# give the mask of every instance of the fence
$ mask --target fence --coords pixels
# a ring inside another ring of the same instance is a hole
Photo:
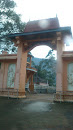
[[[42,86],[44,85],[34,84],[34,92],[39,93],[56,93],[56,87],[47,85]],[[27,83],[25,89],[26,91],[30,91],[29,88],[29,83]]]
[[[57,102],[57,98],[59,102],[60,100],[60,104],[62,101],[72,101],[73,103],[73,91],[56,91],[56,93],[54,93],[54,100],[56,100]]]
[[[0,96],[3,96],[8,97],[9,100],[9,97],[14,97],[18,99],[18,89],[5,88],[0,88]]]

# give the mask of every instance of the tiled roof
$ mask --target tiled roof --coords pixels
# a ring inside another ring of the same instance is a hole
[[[44,19],[40,20],[30,21],[26,24],[24,31],[25,32],[33,32],[46,30],[59,28],[60,26],[59,25],[59,21],[57,17],[56,18]]]

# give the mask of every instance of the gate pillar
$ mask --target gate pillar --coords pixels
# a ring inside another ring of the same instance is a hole
[[[64,44],[61,34],[61,32],[57,32],[57,68],[56,81],[56,92],[59,91],[63,92],[62,91],[63,85],[63,78],[62,80],[63,74],[63,67],[62,54],[64,50]]]
[[[26,71],[27,57],[27,52],[24,52],[24,48],[22,43],[21,42],[18,46],[17,59],[16,73],[15,82],[15,86],[17,90],[18,88],[18,97],[25,97],[25,89],[26,75]]]
[[[31,81],[29,86],[29,90],[32,92],[34,92],[34,88],[33,77],[33,73],[31,76]]]

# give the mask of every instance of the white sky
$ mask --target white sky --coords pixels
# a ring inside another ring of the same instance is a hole
[[[71,27],[73,31],[73,0],[13,0],[17,3],[17,7],[15,9],[16,12],[22,15],[21,18],[23,22],[28,22],[30,20],[44,19],[54,17],[56,17],[56,13],[59,20],[60,26],[71,26]],[[49,50],[49,47],[45,46],[47,47],[43,47],[43,45],[40,49],[40,46],[36,48],[35,47],[32,51],[32,53],[34,56],[42,58],[46,56]],[[38,48],[38,50],[36,49]]]

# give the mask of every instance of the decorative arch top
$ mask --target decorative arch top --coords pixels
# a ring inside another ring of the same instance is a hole
[[[57,32],[59,32],[63,35],[66,35],[71,34],[71,27],[59,27],[59,23],[58,18],[53,18],[49,19],[41,20],[33,21],[28,22],[23,33],[8,34],[10,35],[6,36],[11,39],[13,42],[14,40],[15,45],[17,46],[21,43],[23,44],[24,48],[24,50],[28,51],[35,47],[35,46],[40,45],[47,45],[53,49],[57,50],[56,49],[56,44],[57,36]],[[47,26],[46,27],[45,24],[44,23],[46,23]],[[43,21],[43,24],[42,24],[42,21]],[[43,25],[44,25],[44,26],[41,26]]]

